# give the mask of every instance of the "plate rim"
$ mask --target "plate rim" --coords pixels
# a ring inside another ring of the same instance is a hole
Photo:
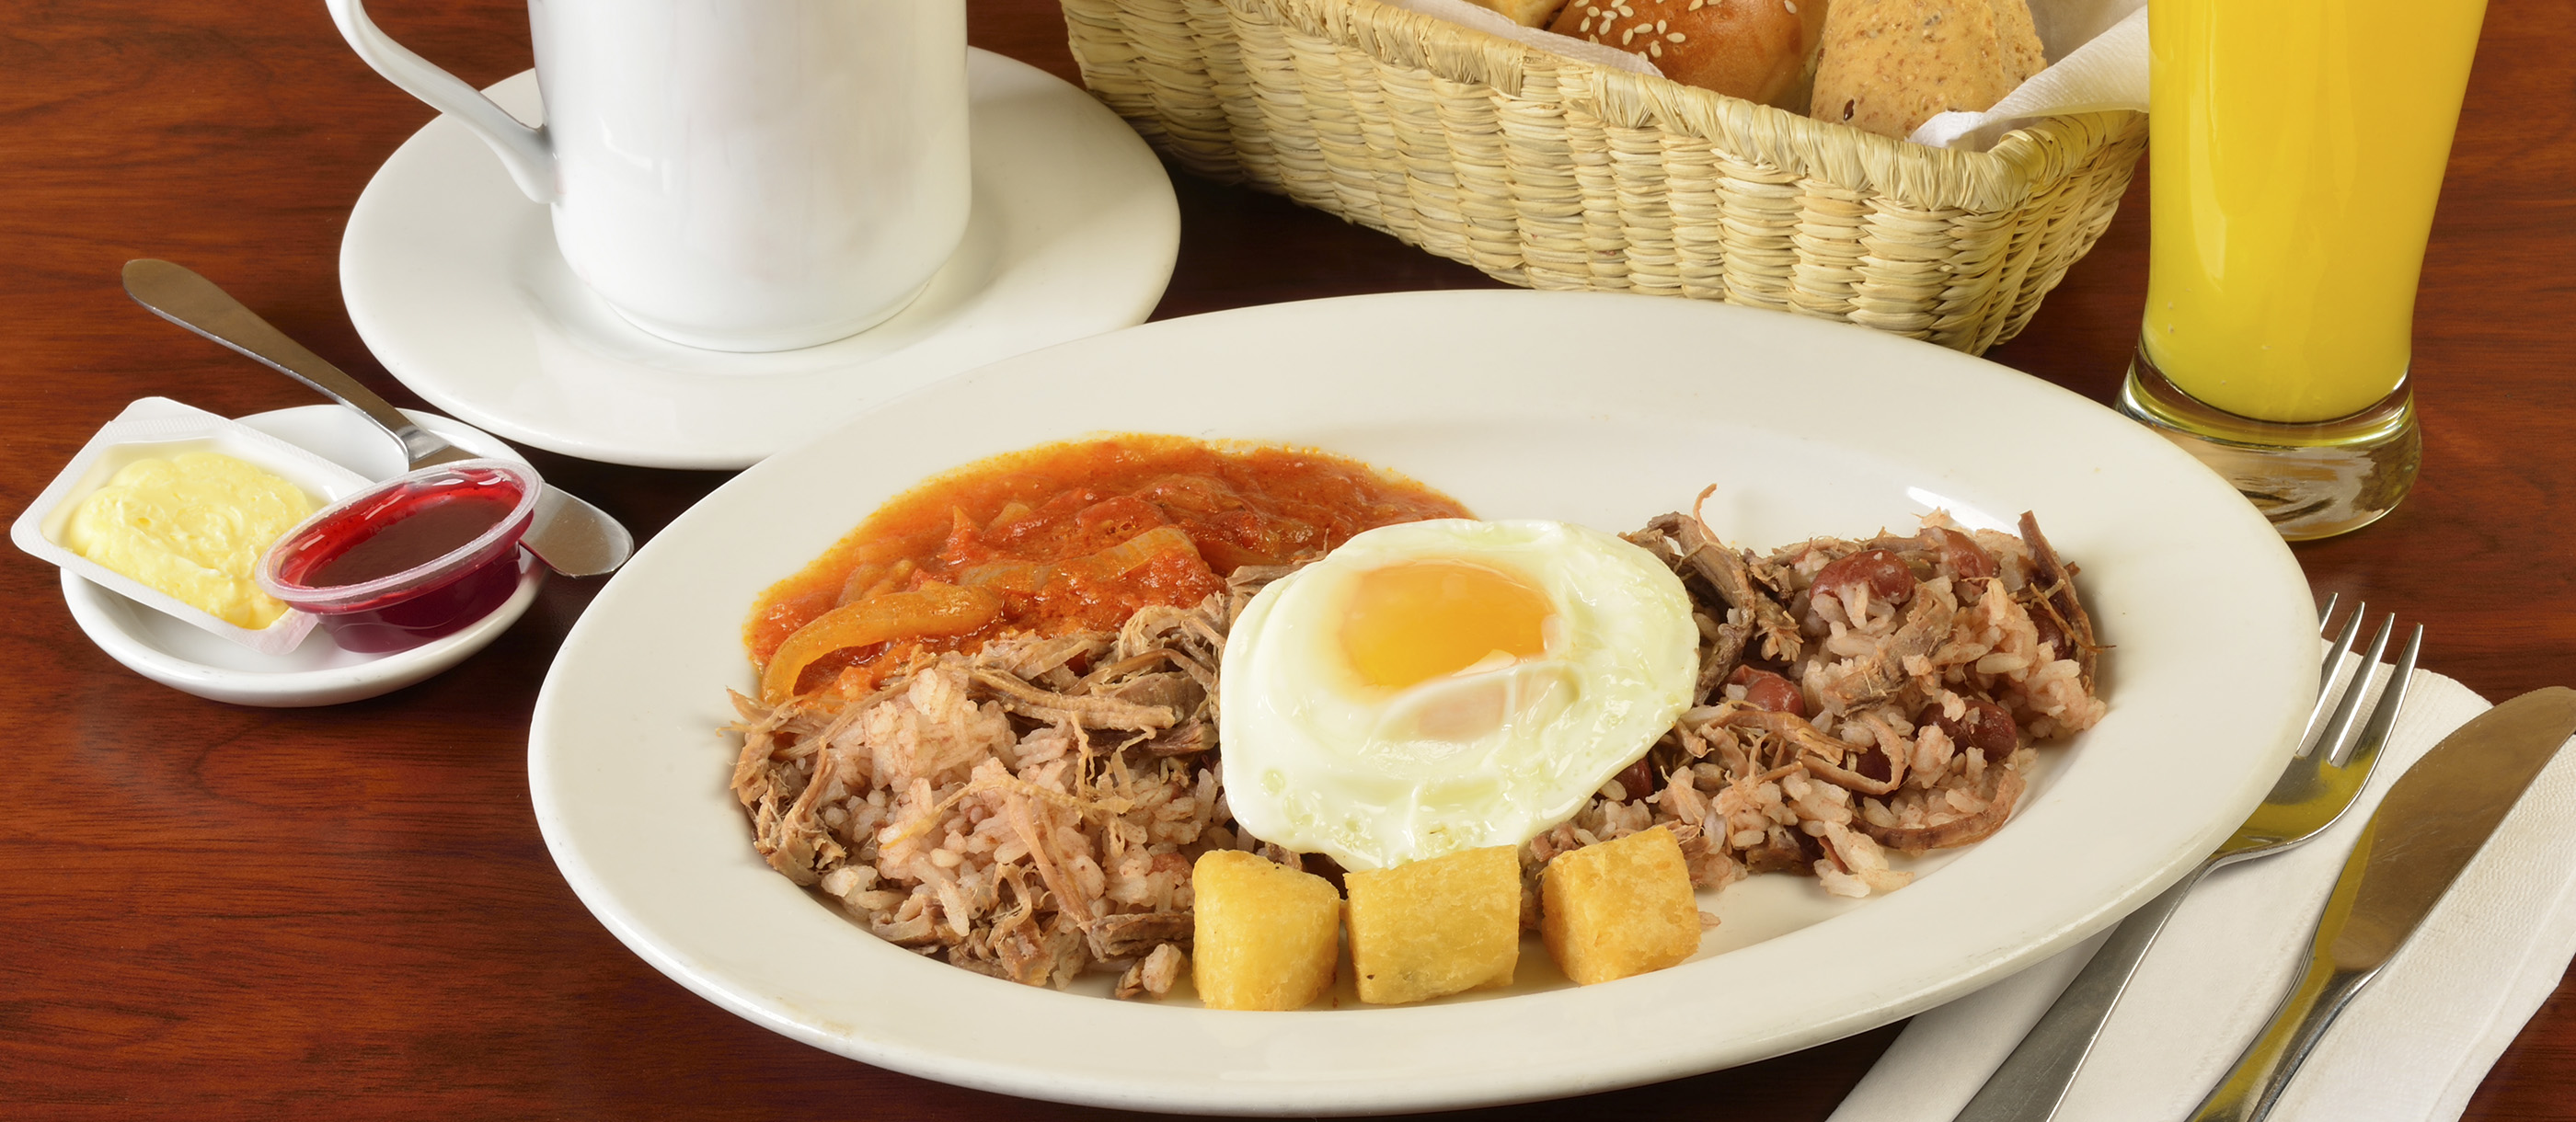
[[[2211,514],[2203,533],[2223,530],[2269,560],[2261,576],[2273,592],[2299,591],[2263,621],[2263,640],[2283,649],[2314,642],[2314,610],[2296,559],[2255,511],[2189,456],[2073,392],[1984,360],[1852,326],[1699,302],[1639,301],[1612,294],[1471,290],[1341,297],[1243,308],[1152,323],[1007,359],[868,409],[822,440],[745,472],[680,517],[610,584],[574,627],[541,689],[530,729],[531,794],[548,849],[576,893],[617,937],[662,972],[728,1010],[792,1038],[859,1059],[966,1086],[1099,1106],[1254,1114],[1420,1110],[1532,1100],[1640,1084],[1763,1058],[1885,1024],[2001,977],[2096,932],[2177,877],[2210,848],[2263,793],[2278,756],[2262,755],[2222,780],[2221,812],[2170,839],[2121,890],[2061,912],[2015,946],[1952,963],[1941,980],[1872,991],[1849,1009],[1717,1047],[1671,1049],[1587,1074],[1551,1069],[1336,1078],[1307,1071],[1296,1081],[1206,1079],[1174,1081],[1077,1071],[919,1047],[900,1039],[861,1039],[740,990],[721,965],[670,943],[629,911],[585,853],[560,803],[555,742],[564,715],[567,668],[621,602],[620,582],[655,568],[650,551],[686,537],[714,511],[817,458],[814,448],[904,413],[938,406],[936,395],[971,395],[987,385],[1056,366],[1099,365],[1099,355],[1150,346],[1200,347],[1231,332],[1261,334],[1282,320],[1493,314],[1502,322],[1612,316],[1706,318],[1714,333],[1778,337],[2011,389],[2046,411],[2075,410],[2100,439],[2172,476],[2167,482]],[[2290,684],[2266,725],[2238,737],[2286,754],[2308,703],[2294,696],[2301,675],[2313,691],[2313,674],[2284,664],[2266,668],[2264,682]],[[1215,1016],[1274,1025],[1281,1017],[1348,1026],[1352,1016],[1454,1027],[1461,1019],[1439,1011],[1483,1007],[1470,1003],[1400,1008]],[[1619,994],[1645,994],[1629,982],[1518,997],[1578,1019],[1617,1011]],[[1702,962],[1748,957],[1768,961],[1800,948],[1777,938]],[[1927,896],[1929,881],[1872,905],[1894,918]],[[1091,998],[986,991],[1015,1011],[1041,1009],[1043,998]],[[1099,1017],[1126,1027],[1141,1009],[1100,1001]],[[935,962],[923,965],[967,979],[991,982]],[[1528,305],[1547,300],[1567,304],[1537,315]],[[1991,840],[1962,858],[1963,865],[2000,844]],[[919,475],[977,457],[966,452]],[[1403,462],[1378,464],[1411,475]],[[1821,526],[1809,532],[1858,532]]]

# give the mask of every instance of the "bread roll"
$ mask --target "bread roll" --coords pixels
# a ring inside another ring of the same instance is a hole
[[[1495,11],[1521,25],[1531,27],[1545,27],[1565,0],[1468,0],[1469,3]]]
[[[1809,116],[1892,137],[1905,138],[1931,116],[1942,111],[1983,111],[2047,64],[2025,0],[1836,0],[1827,17]]]
[[[1667,77],[1735,97],[1803,112],[1813,55],[1823,29],[1826,0],[1570,0],[1550,28],[1555,33],[1610,45],[1648,57]]]

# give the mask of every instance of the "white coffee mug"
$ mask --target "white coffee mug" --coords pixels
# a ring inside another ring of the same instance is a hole
[[[527,128],[469,86],[383,35],[357,0],[326,0],[339,29],[361,57],[393,83],[459,120],[484,138],[530,198],[550,206],[558,247],[573,270],[623,316],[646,331],[686,345],[726,351],[771,351],[814,345],[863,331],[894,315],[922,291],[962,238],[970,202],[964,0],[530,0],[530,21],[544,110],[543,126]]]

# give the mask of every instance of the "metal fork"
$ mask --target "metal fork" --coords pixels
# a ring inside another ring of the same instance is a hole
[[[2424,629],[2416,627],[2367,721],[2356,731],[2356,719],[2372,673],[2390,641],[2396,621],[2393,614],[2384,621],[2314,745],[2294,756],[2275,784],[2270,796],[2216,852],[2173,886],[2126,918],[1962,1111],[1955,1122],[2043,1122],[2052,1118],[2124,989],[2169,917],[2196,884],[2219,866],[2296,846],[2328,827],[2354,800],[2375,764],[2404,699],[2419,652]],[[2302,734],[2315,733],[2342,660],[2357,638],[2367,604],[2358,604],[2322,661],[2320,698]],[[2330,598],[2320,618],[2331,620],[2337,600]]]

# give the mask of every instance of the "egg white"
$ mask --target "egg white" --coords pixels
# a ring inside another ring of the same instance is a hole
[[[1698,635],[1681,581],[1651,554],[1613,535],[1562,522],[1447,519],[1401,524],[1369,531],[1256,595],[1229,632],[1220,682],[1220,740],[1228,802],[1239,825],[1256,838],[1302,852],[1323,853],[1351,870],[1379,869],[1458,850],[1523,842],[1570,816],[1600,787],[1645,753],[1687,706],[1697,670]],[[1517,659],[1498,654],[1448,676],[1394,689],[1369,684],[1347,664],[1340,629],[1358,577],[1382,566],[1425,561],[1459,561],[1512,573],[1550,602],[1543,654]]]

